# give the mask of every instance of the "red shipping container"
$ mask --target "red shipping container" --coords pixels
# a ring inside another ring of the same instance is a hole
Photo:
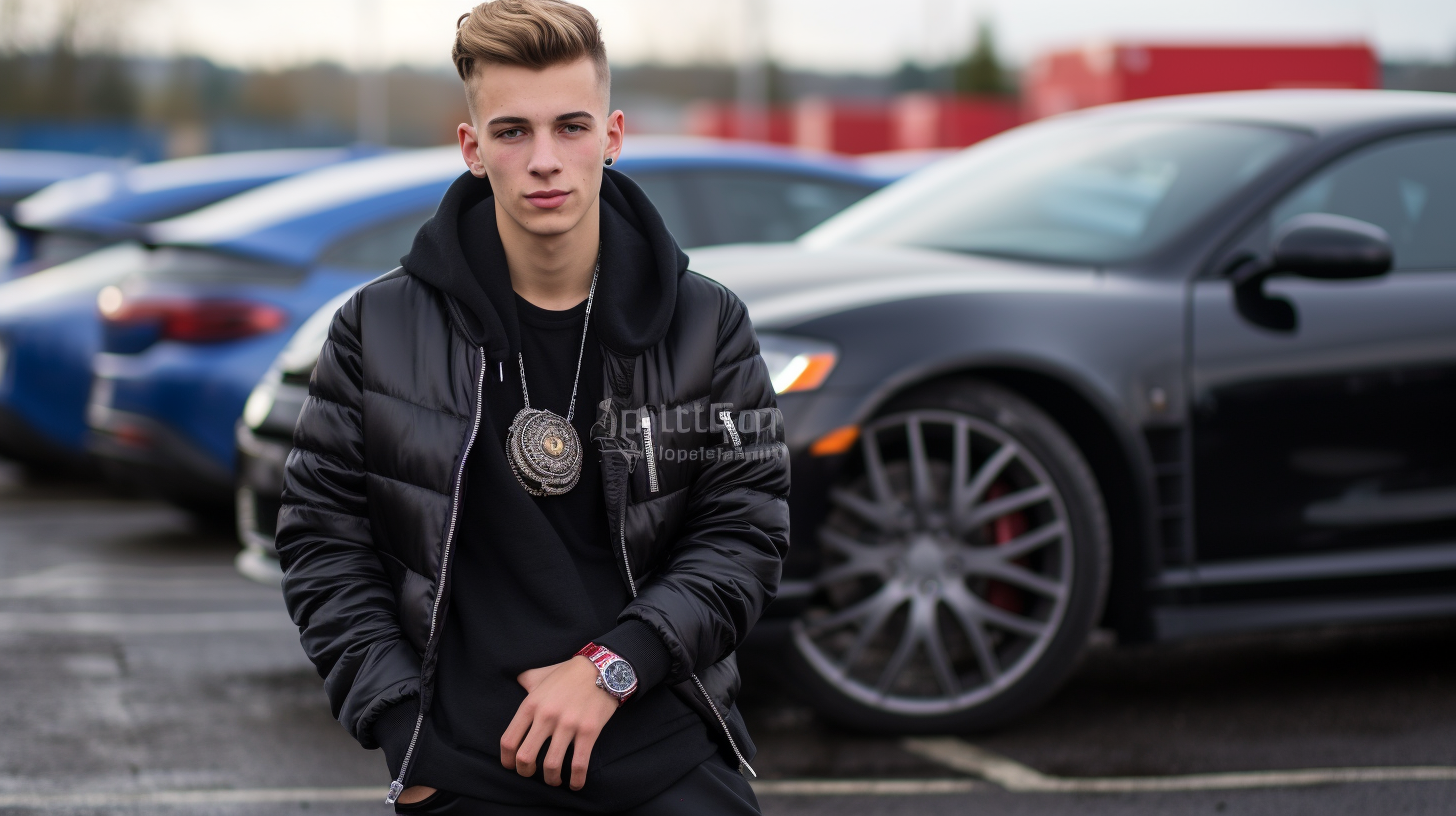
[[[1020,106],[1016,101],[998,97],[953,96],[924,93],[908,93],[898,97],[893,101],[894,149],[927,149],[966,146],[1016,126],[1021,122]]]
[[[1150,97],[1207,92],[1289,88],[1379,88],[1379,65],[1374,51],[1365,43],[1282,45],[1187,45],[1136,43],[1110,43],[1051,53],[1036,60],[1029,69],[1023,87],[1028,118],[1037,118],[1088,106]]]
[[[895,127],[891,108],[887,103],[876,101],[832,101],[821,98],[807,98],[799,101],[794,110],[794,125],[795,143],[803,148],[852,154],[859,154],[886,150],[893,146]]]
[[[686,132],[691,135],[730,139],[742,139],[747,137],[739,108],[733,102],[701,101],[689,106],[686,119]],[[768,141],[781,144],[795,144],[793,111],[782,106],[774,106],[767,111]]]

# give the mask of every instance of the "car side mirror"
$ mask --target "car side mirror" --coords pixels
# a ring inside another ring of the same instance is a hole
[[[1380,227],[1360,220],[1327,213],[1309,213],[1293,217],[1280,226],[1273,240],[1274,248],[1270,272],[1285,272],[1315,279],[1351,279],[1375,277],[1385,274],[1391,267],[1393,254],[1389,235]]]
[[[1252,323],[1276,331],[1294,331],[1298,324],[1297,311],[1287,299],[1266,294],[1263,281],[1275,274],[1286,273],[1314,279],[1343,280],[1377,277],[1389,271],[1393,256],[1390,238],[1381,227],[1355,219],[1327,213],[1310,213],[1293,217],[1280,226],[1274,237],[1272,257],[1266,258],[1243,254],[1231,264],[1229,273],[1237,310]]]

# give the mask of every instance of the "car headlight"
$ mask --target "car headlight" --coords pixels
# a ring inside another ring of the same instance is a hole
[[[253,389],[245,404],[242,416],[245,425],[250,428],[256,430],[263,424],[272,410],[276,395],[276,380],[278,376],[276,370],[270,370],[260,383]]]
[[[837,364],[838,354],[837,348],[828,342],[777,334],[768,333],[759,335],[761,355],[767,365],[775,392],[779,394],[813,390],[821,386]]]

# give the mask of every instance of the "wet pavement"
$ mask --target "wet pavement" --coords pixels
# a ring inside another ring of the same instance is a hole
[[[1042,709],[997,733],[968,735],[938,753],[897,738],[854,733],[823,722],[763,664],[749,665],[743,709],[759,746],[760,793],[766,814],[1319,814],[1456,813],[1456,621],[1392,626],[1331,629],[1137,647],[1095,647],[1067,687]],[[18,469],[0,462],[0,782],[0,812],[88,814],[379,814],[388,780],[381,755],[360,749],[330,717],[318,677],[303,656],[276,590],[241,579],[230,564],[237,548],[230,531],[159,503],[116,498],[95,486],[28,481]],[[1089,793],[1055,787],[1065,779],[1148,777],[1370,767],[1395,771],[1393,780],[1342,783],[1320,778],[1257,776],[1259,788],[1227,789],[1229,777],[1194,777],[1185,790]],[[956,763],[962,747],[1005,763],[1010,777]],[[1018,773],[1035,783],[1017,788]]]

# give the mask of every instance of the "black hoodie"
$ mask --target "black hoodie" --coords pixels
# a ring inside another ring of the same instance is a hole
[[[639,620],[616,621],[631,596],[616,571],[600,482],[599,452],[588,447],[580,484],[563,497],[532,498],[515,482],[503,453],[507,425],[522,404],[516,354],[524,349],[533,406],[566,414],[585,304],[553,314],[521,301],[512,291],[488,182],[466,174],[450,188],[436,216],[421,231],[404,265],[408,272],[450,293],[469,310],[466,322],[490,360],[479,437],[468,464],[450,604],[443,623],[435,699],[418,745],[410,781],[501,804],[615,812],[646,801],[715,752],[701,718],[659,682],[668,674],[670,656],[655,632]],[[583,440],[589,439],[596,398],[603,392],[599,342],[621,353],[634,354],[658,341],[670,321],[677,281],[687,262],[638,188],[624,177],[609,170],[602,187],[600,272],[573,426]],[[632,663],[639,673],[640,692],[612,717],[593,751],[587,786],[581,793],[545,786],[540,774],[528,780],[500,766],[498,740],[526,694],[513,679],[520,671],[565,660],[589,639],[611,648]],[[405,704],[385,712],[375,728],[396,770],[413,724],[413,706]]]

